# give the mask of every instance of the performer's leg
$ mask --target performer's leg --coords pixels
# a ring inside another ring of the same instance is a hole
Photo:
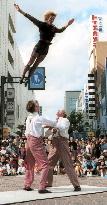
[[[30,78],[30,77],[34,72],[39,64],[43,61],[46,56],[47,55],[41,55],[37,56],[37,57],[32,67],[30,67],[29,74],[28,73],[28,78]]]
[[[21,82],[19,83],[22,83],[25,76],[26,72],[30,70],[30,66],[34,63],[35,59],[37,58],[39,54],[35,52],[35,46],[33,50],[29,61],[25,67],[21,78]]]
[[[41,177],[40,181],[39,190],[44,190],[46,186],[48,172],[49,170],[49,165],[48,160],[44,147],[43,143],[43,139],[42,138],[30,137],[30,141],[32,142],[30,148],[31,151],[33,156],[34,157],[36,162],[41,169]]]
[[[25,177],[24,186],[27,187],[31,187],[32,184],[34,179],[34,172],[35,160],[31,152],[27,141],[26,150],[25,165],[26,169],[25,173]]]
[[[53,172],[54,168],[56,165],[59,159],[58,149],[57,145],[58,147],[58,142],[57,144],[58,139],[54,138],[53,138],[52,142],[52,146],[49,151],[48,157],[49,165],[49,170],[47,180],[47,186],[52,186],[53,180]]]
[[[65,139],[60,137],[60,146],[59,148],[60,156],[64,165],[66,172],[70,180],[74,187],[80,187],[80,185],[78,181],[77,176],[75,172],[75,170],[73,166],[72,158],[70,153],[69,148],[68,142],[66,138]]]

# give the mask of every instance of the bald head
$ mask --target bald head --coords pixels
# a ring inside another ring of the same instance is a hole
[[[67,116],[66,112],[64,111],[66,110],[61,109],[63,110],[58,110],[57,115],[59,117],[61,117],[66,118]]]

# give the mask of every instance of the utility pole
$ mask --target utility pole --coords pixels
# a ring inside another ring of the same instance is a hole
[[[1,129],[2,139],[3,137],[3,132],[4,118],[4,85],[6,81],[5,76],[1,76]]]

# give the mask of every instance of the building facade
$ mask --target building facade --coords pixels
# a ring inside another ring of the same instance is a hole
[[[107,90],[106,83],[106,67],[107,47],[107,25],[106,23],[107,19],[107,15],[92,15],[90,18],[90,33],[89,52],[89,61],[90,69],[88,79],[89,84],[89,88],[91,89],[93,95],[91,95],[91,105],[90,109],[94,111],[91,112],[93,112],[90,116],[92,119],[92,125],[94,122],[96,129],[98,125],[101,129],[106,130],[107,130],[107,125],[106,120],[107,122],[106,105],[106,94]]]
[[[80,112],[83,113],[84,111],[84,91],[83,89],[80,93],[76,102],[76,112]]]
[[[72,111],[76,111],[76,103],[81,91],[65,91],[64,104],[64,108],[68,116]]]
[[[12,80],[12,77],[20,77],[24,66],[20,53],[15,40],[16,26],[15,19],[15,15],[14,0],[0,0],[0,77],[3,76],[8,77]],[[4,126],[10,126],[14,131],[19,124],[23,124],[25,120],[27,114],[25,109],[26,103],[28,100],[33,98],[33,94],[32,91],[28,91],[24,86],[24,85],[10,83],[6,83],[4,87],[4,91],[5,95],[4,102],[5,106],[4,113]]]

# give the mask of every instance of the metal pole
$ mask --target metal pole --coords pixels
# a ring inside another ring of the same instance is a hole
[[[2,140],[3,138],[3,132],[4,118],[4,84],[6,83],[6,79],[5,76],[1,76],[1,126]]]

